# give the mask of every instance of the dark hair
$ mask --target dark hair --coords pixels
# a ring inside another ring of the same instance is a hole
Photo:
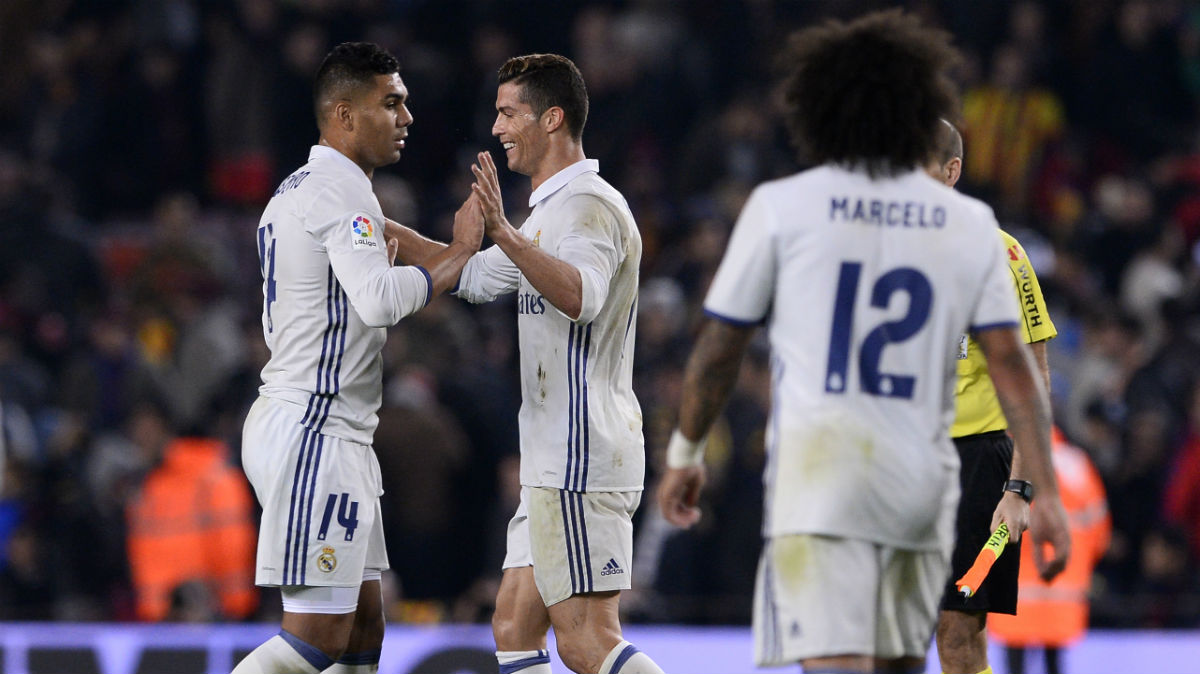
[[[332,97],[345,97],[355,88],[372,85],[375,75],[389,75],[399,72],[400,66],[396,58],[376,44],[364,42],[347,42],[338,45],[326,55],[316,73],[314,85],[314,104],[317,120],[321,121],[321,102]]]
[[[954,158],[962,159],[964,155],[962,136],[957,127],[943,117],[938,123],[936,155],[939,165],[944,165]]]
[[[574,140],[580,140],[588,112],[588,95],[582,75],[574,63],[568,58],[554,54],[530,54],[509,59],[498,71],[498,84],[510,82],[521,85],[520,102],[530,105],[539,117],[548,109],[556,106],[563,109],[567,129]]]
[[[958,51],[950,45],[950,35],[896,9],[871,13],[847,23],[834,20],[793,33],[779,63],[786,72],[783,89],[788,127],[794,144],[814,162],[845,162],[863,164],[871,177],[898,174],[930,160],[936,151],[939,118],[953,118],[958,104],[957,91],[947,72],[959,59]]]

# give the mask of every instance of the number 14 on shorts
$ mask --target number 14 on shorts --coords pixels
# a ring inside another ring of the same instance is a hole
[[[342,492],[340,496],[340,505],[337,509],[337,523],[345,528],[345,541],[352,541],[354,532],[358,525],[357,515],[358,507],[358,501],[351,501],[348,493]],[[326,539],[335,507],[338,503],[338,494],[330,493],[327,499],[317,539],[322,541]]]

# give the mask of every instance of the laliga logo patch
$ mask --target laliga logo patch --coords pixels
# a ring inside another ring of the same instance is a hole
[[[373,237],[374,228],[370,219],[362,215],[357,215],[352,222],[352,248],[356,249],[361,248],[377,248],[377,243]]]
[[[373,227],[369,219],[361,215],[354,218],[353,228],[355,235],[370,239],[373,233]]]
[[[336,569],[337,563],[335,555],[335,549],[327,546],[322,549],[322,553],[317,560],[317,565],[320,571],[327,573],[331,573]]]

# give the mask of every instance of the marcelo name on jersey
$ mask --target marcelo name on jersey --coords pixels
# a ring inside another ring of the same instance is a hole
[[[888,201],[850,197],[831,197],[829,219],[893,227],[943,228],[946,223],[946,212],[943,206],[928,207],[924,203],[909,201]]]

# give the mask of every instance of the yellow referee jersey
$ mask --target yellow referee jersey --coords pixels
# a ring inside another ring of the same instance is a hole
[[[986,360],[976,340],[964,334],[960,339],[957,366],[956,399],[956,416],[950,435],[955,438],[1008,428],[988,371]],[[1010,235],[999,230],[1006,250],[1014,288],[1022,311],[1021,331],[1027,344],[1050,339],[1058,334],[1050,319],[1037,277],[1020,243]]]

